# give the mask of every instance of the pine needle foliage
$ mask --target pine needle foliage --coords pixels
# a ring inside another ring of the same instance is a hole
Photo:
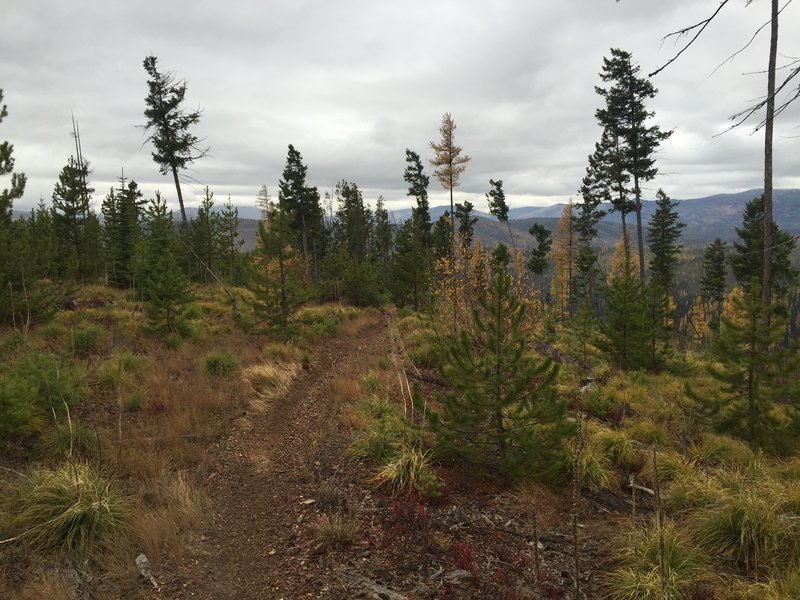
[[[469,323],[449,343],[445,342],[440,369],[443,377],[452,387],[452,392],[440,397],[441,410],[428,412],[442,452],[481,464],[498,466],[510,474],[544,474],[556,455],[563,453],[563,439],[573,433],[574,427],[565,418],[565,403],[556,396],[554,384],[559,368],[548,359],[540,359],[531,350],[531,341],[524,332],[525,304],[513,293],[511,278],[507,271],[510,258],[507,248],[500,244],[494,249],[491,259],[491,276],[488,288],[477,293],[476,307],[470,314]]]

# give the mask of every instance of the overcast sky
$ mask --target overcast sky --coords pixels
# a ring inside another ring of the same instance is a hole
[[[221,202],[230,194],[235,204],[253,204],[262,183],[275,195],[290,142],[301,152],[308,167],[309,182],[324,192],[343,179],[357,183],[370,203],[381,193],[392,208],[407,206],[404,153],[408,147],[428,160],[444,112],[451,112],[457,123],[456,140],[472,158],[456,195],[483,208],[490,178],[502,179],[512,207],[559,202],[575,196],[589,155],[600,132],[593,115],[601,99],[594,91],[603,58],[613,46],[632,52],[644,75],[671,58],[677,46],[660,40],[666,33],[702,19],[715,9],[719,0],[419,0],[162,1],[8,0],[2,8],[0,80],[9,114],[0,126],[0,138],[13,142],[17,169],[29,176],[25,197],[14,205],[22,210],[50,197],[60,169],[74,150],[70,114],[79,121],[84,154],[90,161],[97,205],[123,169],[149,194],[160,188],[171,202],[177,197],[171,179],[159,174],[141,128],[147,86],[142,61],[149,53],[158,57],[160,67],[188,81],[187,108],[202,107],[203,117],[194,132],[211,146],[210,156],[194,164],[184,192],[188,205],[196,205],[205,184]],[[713,69],[742,46],[768,17],[769,0],[732,0],[693,48],[654,80],[659,92],[649,105],[661,127],[676,131],[658,154],[659,175],[644,192],[651,199],[659,186],[678,199],[762,186],[763,133],[753,135],[751,125],[715,138],[728,126],[727,118],[765,93],[764,73],[767,58],[768,28],[744,53],[712,74]],[[780,118],[775,137],[775,186],[800,188],[800,102]],[[781,17],[781,63],[800,55],[800,3],[788,6]],[[446,194],[432,177],[431,203],[444,204]]]

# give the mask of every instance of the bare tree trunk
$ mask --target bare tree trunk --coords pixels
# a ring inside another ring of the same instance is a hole
[[[766,106],[765,124],[764,177],[764,238],[762,295],[765,307],[770,305],[771,300],[772,248],[773,200],[773,138],[775,103],[776,71],[776,63],[778,39],[778,0],[771,0],[771,29]],[[769,323],[769,311],[765,311],[765,320]]]
[[[186,213],[183,200],[181,188],[178,177],[177,168],[173,166],[172,171],[181,213],[182,223],[184,226],[188,225]]]

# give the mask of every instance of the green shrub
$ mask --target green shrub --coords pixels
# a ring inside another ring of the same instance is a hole
[[[142,409],[145,405],[145,397],[142,391],[136,391],[130,395],[124,404],[124,408],[129,411],[138,411]]]
[[[37,403],[48,413],[54,410],[59,413],[64,410],[64,405],[71,406],[77,403],[80,398],[80,378],[74,366],[51,355],[40,354],[36,353],[26,356],[16,363],[8,375],[8,379],[15,379],[22,381],[35,388],[36,392]]]
[[[37,390],[35,385],[28,381],[17,378],[3,377],[0,380],[0,442],[29,435],[39,430],[44,422],[43,411],[37,402]]]
[[[17,509],[12,522],[21,540],[38,549],[51,549],[61,553],[76,553],[80,555],[90,555],[117,538],[126,528],[131,512],[130,504],[107,480],[95,472],[87,465],[79,463],[69,463],[52,470],[46,469],[35,470],[28,478],[22,479],[14,485]]]
[[[401,421],[387,416],[378,419],[365,429],[359,432],[349,447],[350,454],[358,458],[366,459],[375,462],[380,462],[397,452],[407,436],[404,425]]]
[[[88,324],[83,327],[78,329],[74,329],[72,333],[71,340],[72,349],[75,354],[83,356],[87,356],[96,353],[100,345],[103,329],[99,326],[95,324]]]
[[[375,394],[381,387],[381,382],[377,375],[373,372],[369,372],[369,373],[362,377],[359,382],[370,394]]]
[[[239,363],[237,357],[230,353],[211,353],[204,358],[204,370],[206,374],[215,377],[227,377],[231,375],[238,369]]]
[[[89,459],[95,456],[100,446],[100,442],[96,432],[88,429],[74,421],[66,423],[59,423],[42,438],[42,447],[46,454],[59,457]]]

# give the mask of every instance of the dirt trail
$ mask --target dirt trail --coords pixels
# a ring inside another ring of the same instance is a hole
[[[211,451],[218,452],[217,468],[210,478],[209,491],[214,518],[213,524],[187,553],[176,572],[167,574],[160,595],[166,598],[238,599],[270,599],[310,597],[347,598],[328,583],[336,577],[313,551],[312,523],[316,511],[312,502],[321,481],[335,471],[342,456],[346,439],[338,422],[335,392],[331,386],[338,373],[363,372],[386,350],[386,318],[375,313],[343,325],[339,336],[324,341],[324,348],[315,351],[312,366],[297,377],[285,394],[271,401],[264,413],[248,412],[236,425],[230,435]]]

